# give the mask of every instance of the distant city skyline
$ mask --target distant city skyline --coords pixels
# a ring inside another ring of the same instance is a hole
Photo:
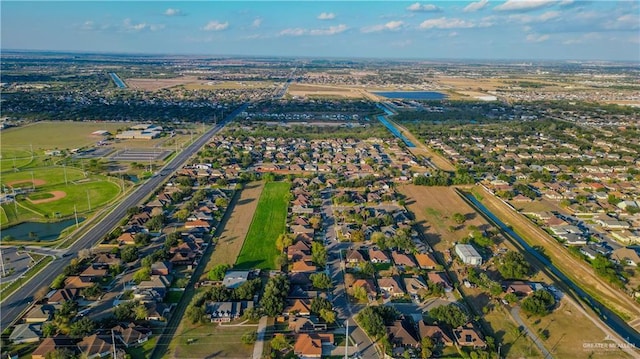
[[[270,1],[170,2],[158,1],[130,2],[111,1],[55,2],[1,1],[1,49],[130,53],[257,56],[418,59],[609,60],[640,61],[640,1],[518,0],[496,1],[479,0],[475,1],[353,1],[349,2],[301,1],[276,2]]]

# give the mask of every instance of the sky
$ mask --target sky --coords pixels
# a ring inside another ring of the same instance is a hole
[[[585,60],[623,60],[640,62],[640,1],[521,0],[435,1],[229,1],[188,2],[182,1],[71,1],[65,2],[43,1],[38,2],[1,0],[0,5],[1,49],[167,54],[331,57],[336,58],[476,59]]]

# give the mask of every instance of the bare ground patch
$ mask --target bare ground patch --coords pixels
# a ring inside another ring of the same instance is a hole
[[[49,193],[54,196],[53,197],[41,199],[36,200],[28,199],[32,204],[38,204],[52,202],[60,199],[66,197],[66,192],[62,191],[49,191],[51,192],[46,192]]]
[[[12,181],[7,183],[7,186],[14,187],[17,185],[25,183],[29,183],[34,185],[35,186],[41,186],[47,183],[45,182],[47,181],[40,179],[36,179],[32,180],[22,180]],[[19,187],[25,187],[23,186],[16,186]]]
[[[225,224],[222,232],[205,270],[204,275],[212,268],[219,264],[226,264],[233,265],[238,257],[246,236],[264,186],[264,182],[254,182],[247,185],[240,193],[239,197],[234,205],[233,211]]]

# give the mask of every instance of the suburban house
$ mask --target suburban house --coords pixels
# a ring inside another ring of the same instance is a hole
[[[110,336],[105,335],[103,336],[95,334],[84,338],[78,343],[77,342],[77,347],[81,354],[83,358],[89,359],[106,357],[110,355],[114,344]]]
[[[383,294],[387,296],[392,296],[396,297],[399,296],[403,296],[405,293],[400,284],[395,278],[391,277],[382,277],[377,280],[378,286]]]
[[[423,269],[434,270],[438,264],[435,259],[431,253],[419,253],[414,256],[419,267]]]
[[[356,264],[366,261],[363,255],[360,251],[353,249],[349,249],[346,253],[345,259],[347,263]]]
[[[170,262],[164,261],[160,261],[153,263],[151,266],[151,275],[167,276],[171,273],[172,269],[172,265]]]
[[[435,284],[439,284],[443,286],[446,292],[450,292],[452,290],[452,286],[446,278],[443,272],[428,272],[427,274],[427,278],[429,282],[431,282]]]
[[[513,282],[509,283],[506,287],[506,293],[513,293],[519,296],[527,296],[533,293],[534,289],[533,290],[532,285],[526,282],[517,281],[519,282]]]
[[[26,323],[38,323],[45,322],[51,320],[55,311],[55,306],[47,304],[45,305],[34,305],[27,313],[23,318]]]
[[[394,347],[401,350],[396,354],[401,354],[404,352],[404,348],[410,347],[413,348],[418,348],[420,341],[414,328],[412,324],[406,319],[400,319],[395,321],[391,326],[387,326],[386,330],[389,336],[390,341]],[[394,354],[396,353],[396,349],[394,349]]]
[[[222,284],[226,287],[232,289],[237,288],[248,280],[250,275],[251,271],[226,271]]]
[[[408,277],[403,279],[405,286],[406,289],[408,293],[415,296],[419,295],[420,292],[428,290],[428,288],[427,284],[423,281],[421,277],[417,276],[413,276],[415,277]]]
[[[437,325],[428,325],[423,322],[425,321],[421,321],[417,324],[419,324],[419,333],[421,338],[430,337],[436,345],[448,346],[452,346],[454,343],[452,339],[446,334],[442,328]]]
[[[229,322],[233,320],[238,319],[243,313],[245,309],[253,308],[253,301],[243,301],[241,302],[208,302],[206,305],[206,311],[209,315],[211,319],[211,322]]]
[[[288,315],[303,316],[308,316],[311,314],[309,301],[301,299],[294,299],[289,306],[284,309],[284,314]]]
[[[369,257],[371,263],[390,263],[390,260],[386,253],[378,249],[372,248],[370,248],[368,252]]]
[[[334,335],[329,333],[315,333],[311,334],[300,334],[296,339],[294,346],[294,354],[303,359],[310,358],[321,358],[323,346],[333,346],[334,340]]]
[[[415,267],[417,266],[414,260],[408,255],[407,254],[395,251],[392,251],[391,255],[392,255],[393,262],[394,262],[396,266],[409,267]]]
[[[302,260],[294,262],[291,266],[291,271],[292,273],[309,272],[315,272],[317,271],[317,267],[309,260]]]
[[[65,283],[64,288],[73,289],[81,289],[90,287],[94,284],[91,277],[83,276],[70,276],[65,279]]]
[[[40,337],[42,334],[42,324],[25,323],[16,325],[13,330],[8,339],[15,344],[30,343],[36,342],[40,341]]]
[[[483,350],[487,346],[486,342],[482,339],[481,334],[477,331],[472,323],[467,323],[467,324],[454,329],[453,331],[456,342],[461,346],[465,346],[472,347],[475,349],[482,348]]]
[[[311,315],[307,317],[297,317],[293,316],[289,318],[288,326],[289,330],[291,330],[296,333],[310,333],[327,330],[327,323],[321,322],[315,315]]]
[[[35,350],[31,354],[31,359],[45,359],[48,353],[55,351],[56,349],[65,348],[70,350],[75,353],[77,348],[75,344],[76,341],[66,336],[58,335],[59,336],[45,338]]]
[[[80,290],[76,288],[63,288],[55,291],[48,297],[47,302],[49,304],[62,304],[67,301],[71,301],[75,300],[78,295]]]
[[[373,280],[369,279],[358,279],[353,282],[352,287],[353,288],[357,288],[359,287],[364,288],[365,291],[370,298],[375,298],[377,294]]]
[[[611,254],[611,259],[615,260],[620,264],[624,266],[636,266],[640,265],[640,257],[634,249],[628,248],[623,247],[615,250]]]
[[[141,327],[137,327],[134,323],[131,323],[127,326],[118,325],[112,329],[114,333],[117,333],[116,336],[123,344],[127,348],[136,346],[145,342],[150,338],[152,333],[150,329]]]

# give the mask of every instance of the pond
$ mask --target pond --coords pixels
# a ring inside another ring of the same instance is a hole
[[[52,241],[58,239],[58,238],[63,230],[71,226],[75,226],[75,218],[63,221],[51,223],[25,222],[3,230],[1,235],[3,239],[9,236],[14,240],[23,241]],[[78,222],[82,222],[85,218],[78,218]],[[31,236],[28,234],[33,233]]]
[[[392,91],[388,92],[373,92],[374,94],[388,98],[393,99],[399,99],[422,100],[440,100],[446,98],[445,94],[439,92],[421,91]]]

